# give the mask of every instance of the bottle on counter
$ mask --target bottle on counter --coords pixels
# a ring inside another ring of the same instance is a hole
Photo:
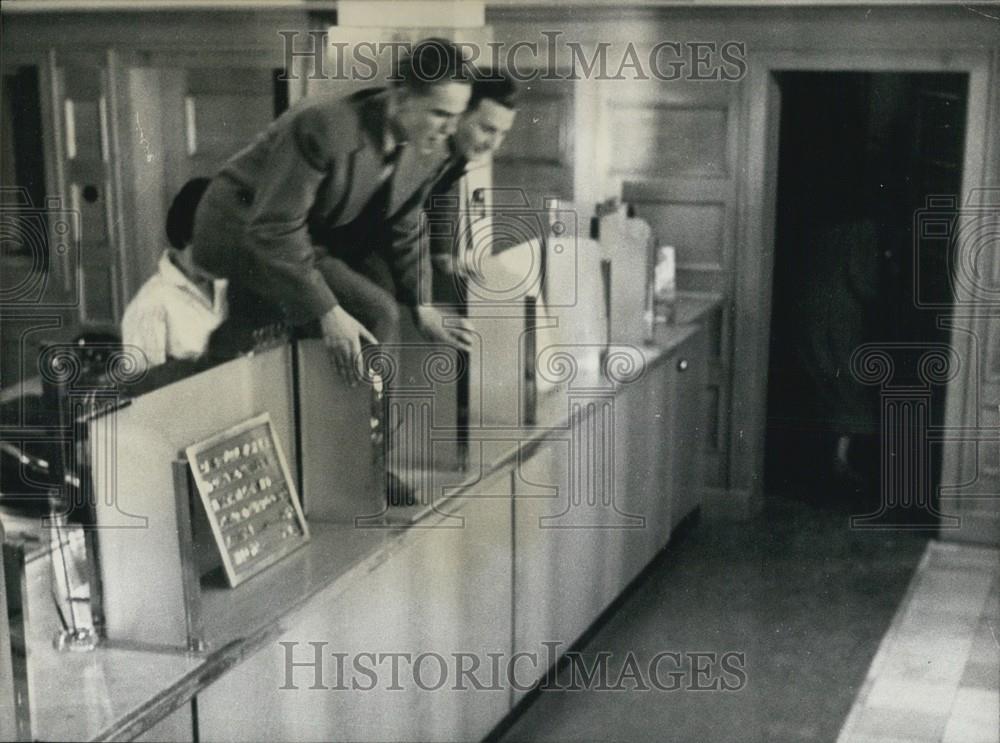
[[[675,319],[676,297],[676,267],[675,248],[671,246],[662,246],[658,248],[654,273],[653,301],[654,317],[654,323],[667,324],[673,323]]]

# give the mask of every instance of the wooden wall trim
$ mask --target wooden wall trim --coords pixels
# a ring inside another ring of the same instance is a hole
[[[994,307],[987,311],[977,312],[970,306],[963,311],[957,311],[947,324],[952,328],[950,343],[959,355],[964,365],[961,373],[949,382],[946,395],[945,426],[952,430],[980,424],[980,393],[980,376],[985,365],[981,355],[989,352],[985,341],[989,333],[1000,333],[1000,312]],[[987,80],[987,97],[984,127],[986,136],[983,166],[982,184],[984,188],[1000,190],[1000,93],[995,82],[1000,80],[1000,48],[994,48],[990,55],[990,75]],[[943,447],[942,486],[970,483],[981,474],[978,470],[977,442],[964,442],[956,446]],[[995,251],[984,250],[980,255],[979,267],[987,277],[1000,275],[1000,255]],[[984,510],[992,510],[996,521],[1000,510],[1000,499],[993,499]],[[962,538],[961,532],[943,532],[942,537]],[[950,505],[957,506],[962,517],[963,505],[960,497]]]
[[[498,39],[546,42],[541,32],[560,32],[559,43],[570,41],[582,43],[589,52],[598,41],[616,44],[633,43],[638,49],[665,40],[683,41],[721,39],[744,41],[750,51],[797,49],[804,52],[832,49],[946,49],[979,49],[996,44],[996,22],[971,7],[928,5],[904,7],[875,6],[813,7],[786,4],[780,7],[756,7],[736,8],[679,6],[658,8],[627,6],[614,8],[582,7],[574,2],[540,7],[487,6],[487,23],[495,27]]]
[[[100,13],[96,12],[9,14],[3,16],[3,48],[5,55],[8,51],[53,48],[63,51],[103,50],[111,46],[124,52],[208,53],[267,55],[274,67],[284,64],[283,40],[278,34],[279,30],[298,30],[305,33],[311,22],[305,11],[244,11],[240,12],[197,11]]]

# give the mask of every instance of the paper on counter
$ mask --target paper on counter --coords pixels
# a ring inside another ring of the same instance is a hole
[[[496,254],[481,252],[477,255],[469,256],[466,266],[469,271],[468,288],[470,301],[508,303],[539,295],[541,286],[542,246],[540,239],[532,238],[525,242],[506,249]]]

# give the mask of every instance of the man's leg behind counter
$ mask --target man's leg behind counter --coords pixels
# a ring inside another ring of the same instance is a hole
[[[380,344],[392,346],[400,342],[400,310],[395,295],[395,285],[389,268],[383,259],[373,254],[358,260],[346,261],[338,257],[325,255],[317,259],[317,266],[344,310],[364,325],[376,338]]]
[[[397,353],[401,337],[400,326],[400,308],[395,295],[395,285],[389,267],[380,256],[373,254],[350,262],[328,255],[318,258],[317,266],[331,288],[344,310],[361,322],[376,338],[381,346],[391,349],[390,353]],[[385,469],[387,505],[412,505],[415,501],[415,490],[409,479]],[[384,403],[379,411],[384,432],[386,451],[391,450],[402,433],[398,421],[390,423]]]

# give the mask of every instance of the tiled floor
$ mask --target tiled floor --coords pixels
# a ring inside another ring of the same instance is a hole
[[[846,513],[821,510],[796,502],[772,499],[758,518],[737,524],[703,522],[666,552],[615,614],[592,636],[581,652],[585,663],[604,650],[619,659],[631,650],[642,664],[659,652],[745,652],[747,681],[740,691],[542,691],[499,740],[505,741],[602,741],[708,743],[833,743],[866,680],[866,673],[904,597],[930,537],[929,533],[850,530]],[[924,700],[926,715],[953,710],[979,710],[980,699],[971,690],[945,703],[938,698],[936,684],[990,677],[985,664],[963,665],[957,673],[949,664],[937,664],[924,676],[906,676],[907,663],[920,663],[919,654],[928,642],[943,656],[988,658],[981,648],[989,645],[981,634],[964,641],[941,634],[936,623],[968,614],[957,595],[984,590],[976,568],[957,567],[928,584],[937,594],[918,598],[912,609],[926,612],[929,626],[914,618],[915,632],[903,647],[919,655],[896,660],[910,685],[904,692],[911,700]],[[916,730],[936,722],[912,714],[898,689],[883,687],[873,691],[884,704],[885,714],[875,732],[876,739],[890,741],[894,721]],[[564,684],[568,669],[562,668],[559,681]]]
[[[915,743],[998,743],[1000,739],[1000,669],[998,572],[1000,551],[933,542],[928,547],[890,629],[885,636],[837,743],[868,743],[903,740]]]

